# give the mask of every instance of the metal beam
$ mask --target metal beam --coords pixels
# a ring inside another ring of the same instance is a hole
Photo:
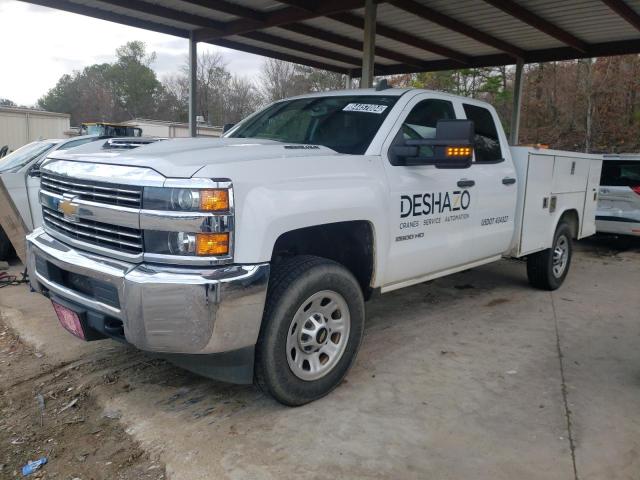
[[[156,4],[151,5],[147,2],[140,0],[100,0],[106,4],[111,5],[132,11],[180,22],[198,27],[203,27],[219,31],[226,25],[222,22],[217,21],[209,18]]]
[[[466,65],[469,61],[469,57],[461,53],[430,41],[384,25],[377,24],[376,28],[377,34],[406,44],[452,59],[458,63],[458,68],[462,65]],[[327,16],[332,19],[337,21],[357,28],[364,29],[364,19],[351,13],[340,13]]]
[[[634,10],[630,7],[622,0],[602,0],[608,7],[629,23],[633,26],[638,30],[640,30],[640,15]]]
[[[360,66],[360,58],[353,57],[326,49],[298,42],[262,32],[255,31],[240,34],[240,36],[264,43],[269,44],[276,45],[293,50],[304,51],[324,59],[333,60],[355,66]],[[225,28],[225,23],[213,20],[199,15],[188,13],[158,5],[153,7],[153,14],[157,14],[165,18],[205,28],[209,31],[216,31],[221,37]],[[137,0],[101,0],[106,3],[144,13],[148,13],[149,9],[149,4],[143,1]],[[242,11],[247,10],[253,11],[242,6]],[[213,5],[218,2],[212,2]]]
[[[564,47],[526,51],[524,64],[568,60],[586,58],[632,54],[640,54],[640,39],[609,42],[597,44],[591,44],[587,53],[580,53],[569,47]],[[386,65],[376,65],[375,75],[389,75],[430,71],[452,70],[461,67],[451,59],[426,61],[425,67],[419,68],[404,64]],[[488,67],[510,65],[514,63],[513,58],[507,54],[493,54],[491,55],[483,55],[470,58],[469,67]],[[360,70],[353,70],[354,77],[360,76]]]
[[[240,35],[243,37],[269,44],[275,45],[292,50],[303,52],[327,59],[355,66],[360,65],[361,60],[359,58],[332,51],[307,43],[303,43],[273,35],[257,31],[255,32],[250,32]]]
[[[516,68],[514,82],[514,89],[510,129],[510,144],[514,146],[518,145],[519,139],[519,133],[521,113],[521,102],[523,87],[523,80],[524,62],[520,60],[516,63]]]
[[[363,47],[363,42],[341,35],[336,34],[327,30],[317,28],[307,24],[299,23],[279,27],[279,28],[323,41],[349,48],[362,53]],[[380,57],[392,60],[416,67],[421,67],[425,65],[424,61],[380,46],[376,45],[376,55]]]
[[[364,0],[325,0],[315,8],[310,10],[298,7],[288,7],[271,11],[265,14],[262,20],[258,20],[249,18],[243,18],[226,23],[222,33],[215,29],[203,29],[197,32],[197,37],[199,41],[204,41],[225,36],[230,36],[257,30],[285,25],[328,15],[360,8],[364,5]]]
[[[568,32],[528,10],[511,0],[483,0],[487,3],[499,9],[513,17],[555,38],[565,44],[568,45],[584,54],[588,49],[588,44],[584,42]]]
[[[240,35],[260,42],[277,45],[288,49],[304,51],[326,59],[333,60],[356,66],[360,65],[361,59],[311,45],[302,43],[265,33],[252,31]],[[217,32],[218,37],[227,36],[223,33],[226,29],[225,23],[217,21],[198,15],[184,12],[158,5],[154,7],[153,13],[169,19],[205,28],[210,32]],[[223,1],[197,0],[183,0],[190,3],[236,15],[242,15],[255,21],[267,23],[270,21],[263,12]],[[149,13],[149,4],[139,0],[101,0],[106,3],[144,13]],[[394,59],[401,62],[419,66],[422,61],[400,54],[393,54],[390,50],[384,49]],[[296,27],[303,29],[308,26],[302,24],[284,25],[283,28],[292,27],[291,31],[295,31]],[[338,41],[332,42],[345,47],[344,39],[349,41],[348,37],[337,36],[342,38]],[[327,37],[332,33],[324,32],[324,40],[330,42]],[[201,33],[196,33],[196,38],[202,41]],[[311,15],[314,10],[303,7]],[[298,0],[290,3],[301,4],[305,3]],[[362,52],[362,45],[356,49]],[[307,27],[313,31],[315,27]],[[301,5],[295,8],[303,8]]]
[[[238,4],[232,3],[222,0],[181,0],[182,2],[203,7],[213,11],[225,13],[243,18],[247,18],[260,21],[264,21],[265,13],[260,11],[249,8]]]
[[[362,67],[362,71],[360,84],[360,88],[371,88],[373,85],[375,57],[376,30],[377,5],[373,0],[366,0],[365,6],[363,36]]]
[[[205,42],[227,48],[246,52],[277,59],[292,63],[304,65],[324,70],[345,74],[351,69],[306,58],[253,45],[244,44],[236,41],[225,39],[215,39]]]
[[[189,113],[188,111],[189,119],[189,132],[191,137],[197,137],[197,122],[196,118],[197,108],[197,43],[192,31],[189,38]]]
[[[425,5],[419,3],[413,0],[388,0],[388,3],[404,11],[415,15],[423,19],[473,39],[479,42],[510,54],[517,58],[522,58],[524,55],[524,51],[514,45],[481,31],[462,22],[439,12]]]

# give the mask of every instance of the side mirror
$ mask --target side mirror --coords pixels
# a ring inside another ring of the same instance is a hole
[[[223,125],[222,133],[226,133],[229,130],[235,126],[235,123],[227,123]]]
[[[390,150],[389,154],[393,164],[409,166],[422,165],[433,165],[437,168],[468,168],[472,164],[475,132],[474,122],[470,120],[439,120],[436,126],[436,137],[432,139],[423,139],[409,140],[393,145]]]

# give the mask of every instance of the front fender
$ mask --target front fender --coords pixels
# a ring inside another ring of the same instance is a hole
[[[309,175],[304,172],[290,172],[287,178],[257,183],[244,183],[231,177],[234,184],[236,221],[234,259],[235,263],[250,263],[258,260],[262,262],[270,261],[276,240],[284,233],[306,227],[346,221],[363,220],[372,223],[376,250],[375,263],[377,267],[376,278],[382,278],[379,271],[384,268],[381,252],[386,252],[388,248],[387,202],[388,194],[378,156],[364,162],[362,156],[356,163],[362,168],[342,168],[340,172],[327,168],[328,173]]]

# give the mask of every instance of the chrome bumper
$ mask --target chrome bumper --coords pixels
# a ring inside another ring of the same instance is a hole
[[[172,353],[205,354],[231,351],[254,345],[258,336],[264,307],[269,271],[269,263],[253,265],[233,265],[205,268],[182,268],[129,263],[74,249],[50,236],[41,229],[37,229],[27,237],[28,270],[32,287],[40,293],[49,292],[91,311],[123,321],[125,340],[142,350]],[[37,258],[40,263],[45,261],[64,271],[90,278],[112,286],[118,298],[109,304],[53,280],[36,268]]]

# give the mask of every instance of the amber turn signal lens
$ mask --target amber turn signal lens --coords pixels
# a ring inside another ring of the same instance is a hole
[[[225,255],[229,253],[229,233],[198,233],[196,236],[196,255],[201,256],[210,256]]]
[[[472,152],[472,148],[470,147],[447,147],[446,150],[446,155],[450,157],[466,157],[471,156]]]
[[[225,189],[214,189],[210,190],[200,190],[200,210],[205,211],[224,211],[229,210],[229,191]]]

